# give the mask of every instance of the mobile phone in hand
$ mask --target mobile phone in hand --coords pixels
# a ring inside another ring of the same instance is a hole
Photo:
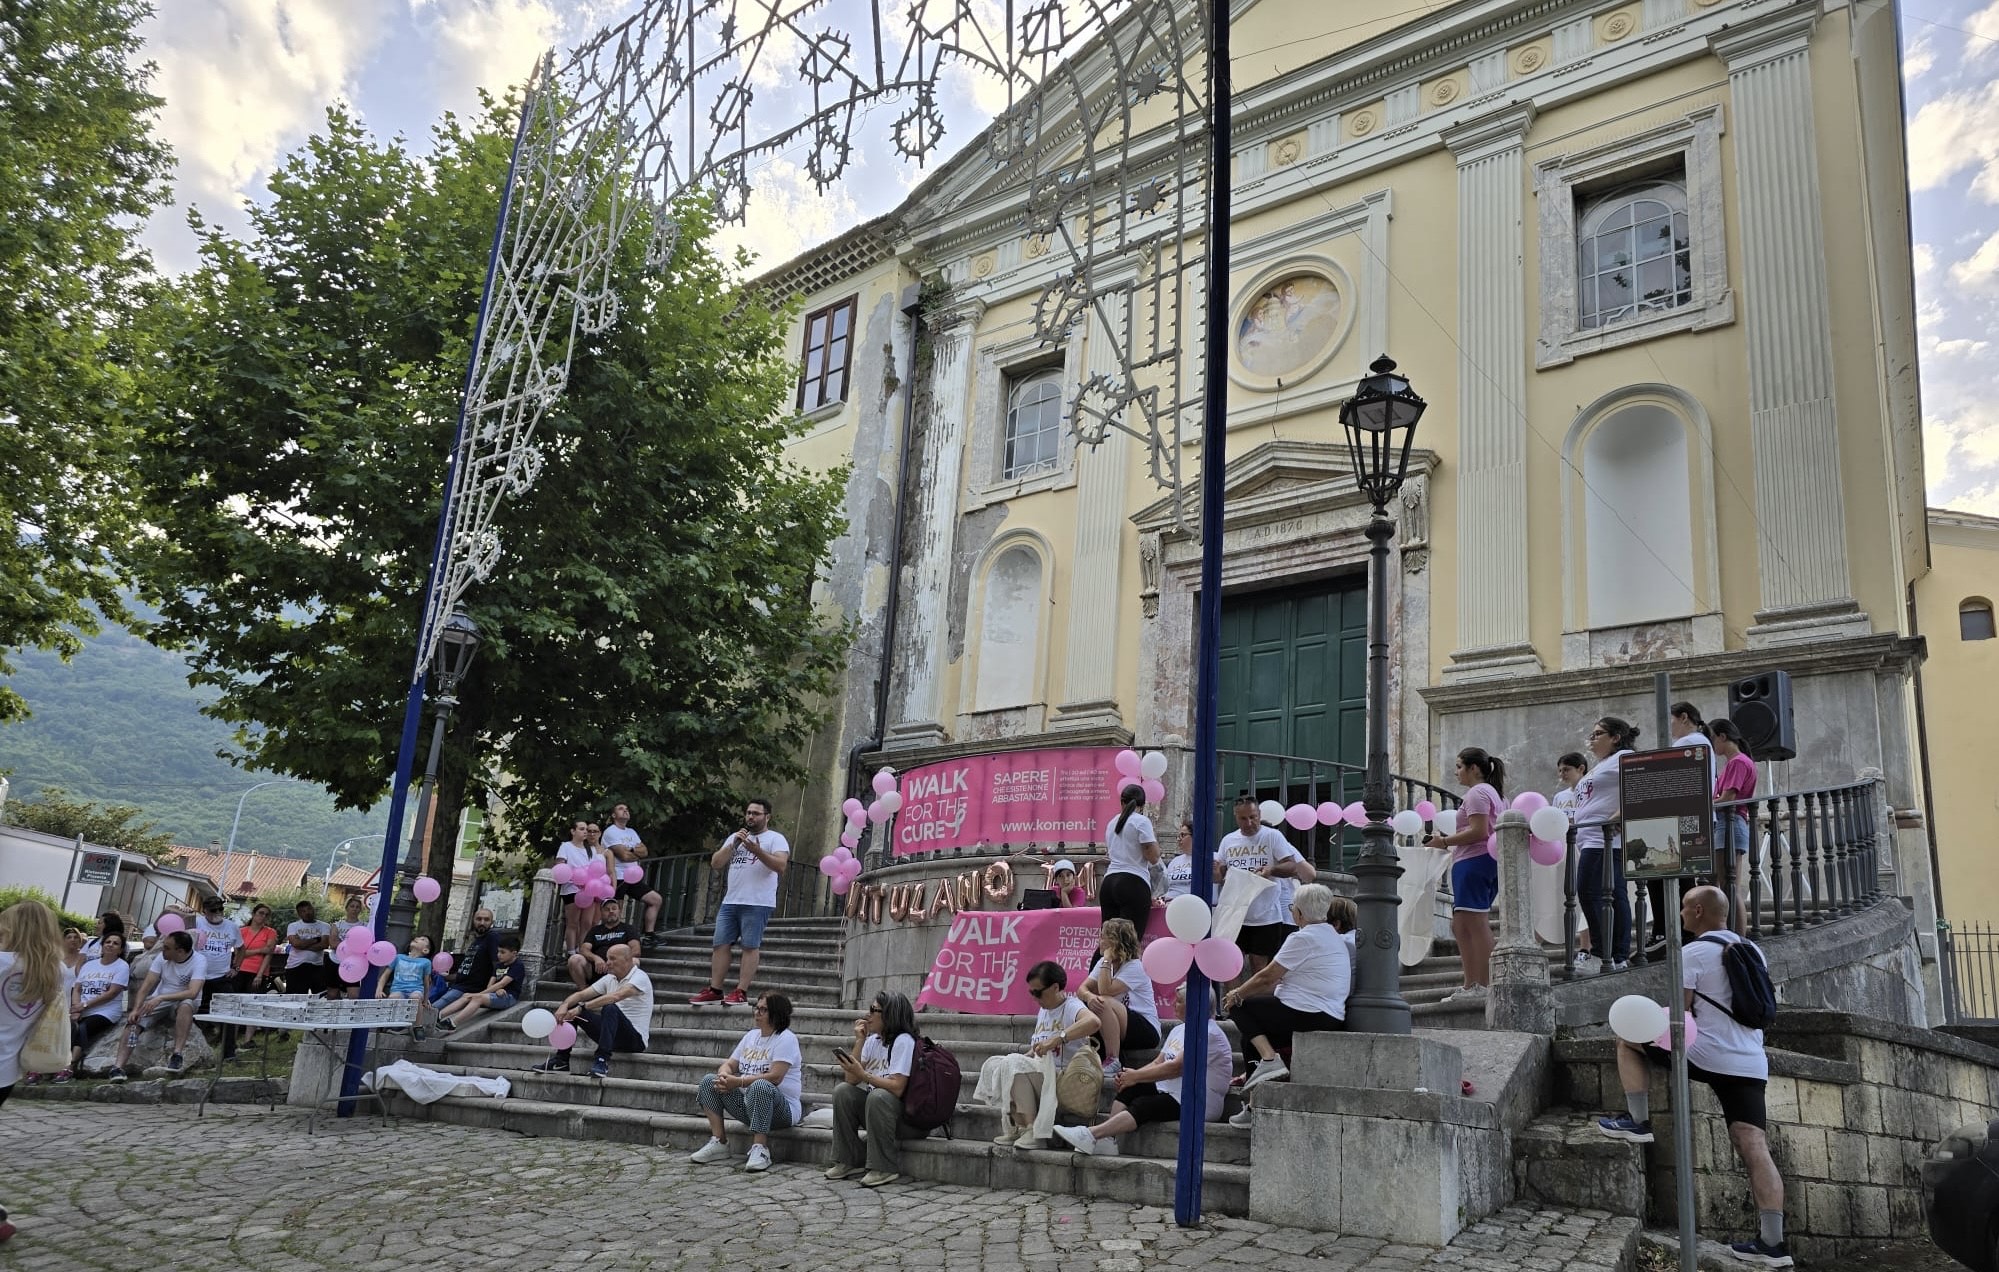
[[[855,1062],[854,1056],[844,1048],[835,1046],[834,1051],[835,1056],[843,1062],[851,1064]]]

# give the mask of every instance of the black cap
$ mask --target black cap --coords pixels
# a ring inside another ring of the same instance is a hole
[[[223,898],[219,894],[206,897],[201,904],[204,910],[224,908],[225,903]]]

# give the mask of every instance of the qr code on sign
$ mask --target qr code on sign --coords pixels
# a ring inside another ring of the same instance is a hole
[[[1681,816],[1679,820],[1679,831],[1682,836],[1694,835],[1700,832],[1703,819],[1698,816]]]

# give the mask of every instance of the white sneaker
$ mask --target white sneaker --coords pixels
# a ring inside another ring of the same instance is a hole
[[[1253,1125],[1253,1108],[1246,1104],[1240,1111],[1227,1119],[1229,1125],[1246,1129]]]
[[[770,1155],[766,1146],[753,1144],[749,1150],[746,1164],[744,1168],[745,1172],[760,1172],[768,1170],[772,1164]]]
[[[1026,1132],[1028,1128],[1010,1125],[998,1135],[994,1137],[992,1142],[997,1145],[1006,1146],[1011,1146]]]
[[[1115,1138],[1096,1139],[1089,1153],[1094,1156],[1101,1156],[1114,1157],[1119,1155],[1119,1147]]]
[[[1579,977],[1593,977],[1599,975],[1603,970],[1602,960],[1592,955],[1586,954],[1579,954],[1575,964],[1575,975]]]
[[[1045,1139],[1035,1138],[1025,1134],[1015,1141],[1013,1146],[1016,1150],[1025,1151],[1036,1151],[1043,1150],[1048,1147],[1048,1143]]]
[[[1279,1056],[1268,1059],[1260,1059],[1245,1081],[1242,1088],[1245,1092],[1269,1081],[1288,1077],[1289,1071],[1285,1062]]]
[[[1487,995],[1487,988],[1482,985],[1467,985],[1442,1000],[1445,1003],[1456,1003],[1462,1005],[1483,1001]]]
[[[723,1140],[711,1137],[708,1142],[689,1156],[689,1161],[698,1164],[712,1164],[728,1160],[731,1155],[727,1146]]]
[[[1621,972],[1629,969],[1630,965],[1629,960],[1617,960],[1611,964],[1610,970],[1614,972]]]
[[[1088,1128],[1077,1126],[1058,1126],[1054,1128],[1055,1134],[1079,1152],[1088,1154],[1095,1152],[1096,1138]]]
[[[1120,1060],[1113,1059],[1106,1062],[1101,1066],[1105,1080],[1112,1080],[1121,1072],[1123,1067]]]

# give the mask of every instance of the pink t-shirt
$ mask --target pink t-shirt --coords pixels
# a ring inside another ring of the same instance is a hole
[[[1452,849],[1453,863],[1489,855],[1492,835],[1496,834],[1497,822],[1504,805],[1499,793],[1488,783],[1478,783],[1468,790],[1459,809],[1459,830],[1469,829],[1471,815],[1482,813],[1488,818],[1488,838],[1468,844],[1454,845]]]
[[[1754,762],[1744,753],[1739,752],[1727,760],[1716,780],[1715,788],[1716,798],[1720,800],[1723,789],[1732,789],[1740,793],[1730,798],[1746,798],[1753,795],[1756,787],[1757,773]],[[1743,810],[1738,808],[1726,811],[1738,816],[1743,815]]]

